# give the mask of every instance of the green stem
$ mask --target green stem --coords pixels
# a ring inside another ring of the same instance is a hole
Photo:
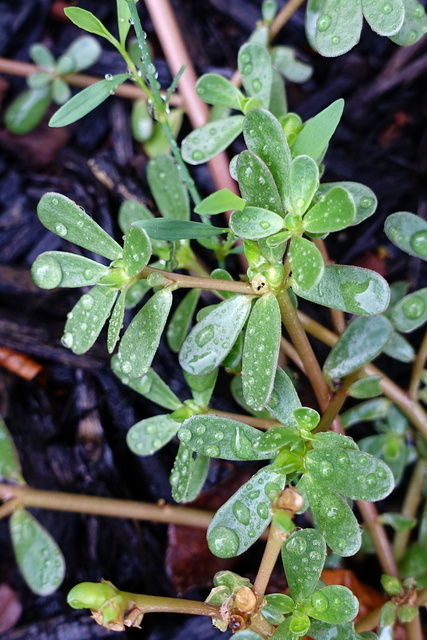
[[[427,473],[427,461],[421,458],[415,466],[414,470],[407,489],[401,512],[405,516],[413,518],[415,517],[422,499],[422,493]],[[411,530],[404,530],[406,531],[397,532],[394,539],[393,546],[394,556],[398,562],[405,554],[411,533]]]
[[[155,596],[130,593],[121,591],[120,595],[128,601],[130,608],[133,604],[144,614],[157,612],[176,613],[214,617],[221,617],[220,612],[218,607],[204,603],[204,602],[167,597]]]
[[[257,603],[259,608],[261,606],[263,601],[265,592],[269,582],[270,578],[283,544],[286,539],[287,535],[278,528],[277,525],[273,522],[270,529],[265,549],[254,584],[254,590],[257,597]]]
[[[176,283],[181,288],[196,288],[208,290],[221,291],[221,290],[250,295],[260,295],[254,291],[249,283],[218,279],[206,277],[190,276],[172,272],[164,271],[150,267],[146,267],[139,273],[139,278],[145,278],[151,273],[159,273],[172,283]]]
[[[419,349],[416,356],[413,366],[412,371],[409,387],[409,397],[413,400],[417,400],[418,396],[418,393],[421,381],[421,377],[424,369],[427,357],[427,331],[426,331]]]

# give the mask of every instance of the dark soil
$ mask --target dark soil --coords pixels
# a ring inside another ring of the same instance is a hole
[[[133,195],[150,200],[144,174],[146,159],[128,134],[129,102],[115,97],[68,130],[50,130],[45,122],[32,134],[17,138],[0,129],[0,345],[31,357],[43,366],[43,372],[31,382],[0,368],[0,414],[4,417],[16,443],[28,484],[37,488],[148,501],[171,500],[168,478],[177,443],[148,459],[137,458],[126,448],[125,435],[132,424],[161,410],[122,386],[109,370],[109,358],[102,340],[86,355],[76,357],[60,344],[65,316],[78,298],[78,292],[65,290],[41,291],[31,281],[29,270],[35,258],[45,250],[76,250],[40,225],[36,215],[37,200],[47,191],[58,191],[78,201],[106,230],[119,236],[116,217],[122,197],[117,189],[108,190],[97,178],[87,161],[92,158],[116,183],[122,182]],[[276,41],[296,48],[300,59],[314,66],[313,78],[303,85],[288,84],[288,106],[306,120],[338,98],[346,98],[345,114],[327,155],[325,181],[352,180],[368,184],[378,196],[379,206],[374,220],[350,233],[335,234],[327,246],[334,261],[355,263],[381,270],[392,281],[408,279],[413,287],[426,286],[426,264],[409,258],[389,244],[381,229],[386,215],[403,209],[427,218],[427,84],[427,40],[405,50],[365,29],[360,45],[340,59],[321,59],[306,43],[301,10],[281,32]],[[167,551],[168,534],[166,526],[81,515],[45,511],[35,513],[60,544],[67,563],[66,581],[57,593],[43,598],[31,594],[15,565],[6,521],[0,521],[0,582],[11,586],[23,608],[16,626],[0,638],[85,640],[110,635],[81,612],[67,608],[66,593],[76,582],[106,578],[125,590],[174,596],[177,585],[188,589],[186,596],[203,600],[213,572],[198,540],[193,543],[199,571],[196,586],[192,574],[182,581],[185,568],[180,560],[182,538]],[[172,0],[199,74],[213,70],[231,76],[239,46],[247,39],[259,16],[260,0]],[[60,0],[0,0],[0,56],[28,61],[28,46],[40,40],[58,54],[81,32],[60,17]],[[219,636],[207,620],[152,615],[145,618],[142,631],[126,632],[155,640]],[[175,359],[162,347],[153,364],[159,373],[172,380],[174,391],[184,399],[188,396]],[[94,12],[114,32],[114,0],[82,0],[78,5]],[[123,72],[122,60],[103,42],[102,59],[89,71],[98,75]],[[163,86],[171,80],[143,2],[139,3],[142,19],[153,45]],[[24,86],[24,80],[9,75],[0,77],[2,110]],[[236,564],[236,570],[253,577],[263,547],[259,545]],[[206,488],[230,474],[231,466],[214,463]],[[211,188],[204,168],[194,172],[202,192]],[[222,392],[215,405],[235,410],[233,403]]]

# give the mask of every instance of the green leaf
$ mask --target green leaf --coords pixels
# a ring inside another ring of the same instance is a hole
[[[158,415],[141,421],[132,426],[127,435],[127,444],[131,451],[137,455],[144,456],[151,455],[160,449],[170,441],[176,434],[181,424],[166,415]]]
[[[12,439],[4,421],[0,419],[0,478],[7,481],[14,481],[20,484],[24,484],[21,467],[18,455]]]
[[[400,334],[394,331],[390,340],[383,352],[385,354],[401,362],[411,362],[415,360],[416,354],[415,350],[408,340]]]
[[[74,96],[59,109],[52,117],[49,122],[49,127],[61,127],[66,126],[75,122],[82,118],[93,110],[103,102],[110,96],[114,94],[118,87],[130,78],[128,74],[120,74],[114,76],[108,77],[84,89]]]
[[[341,414],[341,420],[344,428],[348,428],[360,422],[369,421],[369,422],[386,416],[390,408],[391,404],[390,400],[383,398],[378,398],[358,405]]]
[[[280,467],[283,468],[283,464],[290,465],[298,464],[301,459],[301,454],[305,453],[304,443],[297,430],[291,427],[272,427],[267,432],[260,433],[254,445],[255,450],[263,454],[267,454],[272,458],[278,455],[283,448],[289,452],[294,453],[300,457],[289,456],[284,460],[280,460]]]
[[[355,441],[350,437],[340,434],[333,432],[320,432],[315,435],[313,440],[311,441],[313,449],[320,449],[324,448],[329,449],[350,449],[359,450],[359,448]]]
[[[167,339],[170,349],[175,352],[178,352],[188,332],[193,316],[195,312],[200,295],[200,291],[197,289],[191,289],[184,297],[179,304],[174,312],[168,325],[167,334]]]
[[[192,132],[183,140],[181,150],[183,158],[186,162],[192,165],[197,165],[206,162],[228,147],[242,131],[244,116],[230,116],[220,120],[206,124]]]
[[[230,389],[232,394],[235,401],[250,414],[262,418],[267,419],[273,419],[269,411],[265,409],[261,411],[256,411],[251,408],[247,403],[243,395],[242,380],[241,375],[235,375],[231,382]]]
[[[275,213],[266,209],[251,206],[247,206],[242,210],[237,210],[232,213],[230,219],[230,226],[233,232],[238,236],[245,239],[258,239],[267,237],[276,233],[283,229],[283,218]]]
[[[291,155],[286,136],[280,123],[267,109],[257,108],[252,110],[246,115],[243,127],[244,138],[248,149],[256,154],[260,157],[270,170],[275,182],[283,204],[285,207],[289,193],[289,175],[291,163]],[[242,193],[243,197],[248,201],[245,195]]]
[[[298,428],[298,424],[295,419],[294,414],[294,410],[302,406],[293,383],[287,374],[282,369],[277,368],[273,390],[266,407],[272,415],[284,425],[291,427]]]
[[[211,194],[200,202],[194,209],[195,212],[202,215],[213,215],[236,209],[243,209],[247,203],[245,201],[227,188],[225,188]]]
[[[68,101],[71,97],[71,90],[69,86],[65,81],[60,78],[55,78],[52,83],[52,99],[56,104],[61,105]]]
[[[395,531],[400,532],[406,531],[414,528],[417,524],[417,519],[397,513],[382,513],[380,517],[381,522],[385,524],[390,525]]]
[[[357,521],[352,511],[345,500],[322,481],[306,473],[303,478],[302,482],[304,490],[307,496],[314,519],[330,548],[338,555],[347,557],[355,554],[361,546],[361,532]]]
[[[119,35],[120,44],[124,47],[126,40],[128,34],[131,26],[131,19],[129,7],[129,2],[126,0],[117,0],[117,20]]]
[[[339,99],[334,102],[308,121],[297,136],[291,148],[293,158],[302,155],[307,155],[314,159],[317,163],[320,161],[340,121],[344,107],[344,99]]]
[[[307,630],[304,621],[309,620],[305,615],[297,615],[296,614],[287,617],[277,628],[271,637],[271,640],[300,640],[301,638],[306,636]],[[294,633],[291,627],[292,623],[298,627],[298,618],[303,618],[303,627],[304,629],[302,633]]]
[[[122,254],[122,247],[73,201],[59,193],[50,192],[43,195],[37,207],[38,217],[44,226],[61,237],[82,247],[99,254],[111,260],[119,259]]]
[[[309,598],[317,586],[323,567],[326,557],[326,544],[324,538],[317,530],[311,529],[304,529],[292,533],[285,543],[282,548],[282,559],[290,593],[293,599],[298,602],[302,602]],[[309,562],[302,563],[305,558],[309,558]]]
[[[357,599],[350,590],[346,587],[338,585],[330,585],[316,591],[305,605],[305,610],[310,617],[329,623],[344,623],[353,620],[357,614],[359,609],[359,603]]]
[[[295,282],[292,287],[296,295],[313,302],[329,307],[358,315],[375,315],[383,312],[388,306],[390,293],[388,285],[384,278],[375,272],[367,269],[352,266],[334,265],[326,265],[320,283],[308,290],[304,290]]]
[[[370,317],[359,317],[352,320],[341,335],[338,341],[332,348],[326,359],[323,368],[324,372],[328,378],[334,380],[345,376],[370,362],[379,355],[390,339],[393,330],[390,322],[384,316],[374,316]]]
[[[389,494],[394,487],[393,475],[388,467],[382,460],[363,452],[350,449],[316,449],[308,452],[306,458],[306,467],[313,478],[322,481],[332,489],[336,489],[343,494],[354,499],[373,501],[381,500]]]
[[[94,37],[83,35],[73,41],[69,47],[67,48],[62,57],[66,57],[72,59],[72,73],[78,72],[89,67],[95,63],[102,53],[102,49],[98,41]]]
[[[356,182],[342,181],[343,182],[325,183],[320,185],[315,196],[315,200],[319,197],[326,195],[327,192],[336,187],[340,187],[346,190],[350,195],[354,202],[356,209],[355,217],[352,226],[359,224],[371,216],[375,211],[377,207],[377,199],[373,191],[364,185]]]
[[[120,331],[123,327],[123,324],[125,308],[126,296],[125,292],[121,292],[115,304],[109,322],[107,338],[107,348],[109,353],[113,352],[119,338]]]
[[[259,435],[259,431],[253,427],[237,421],[213,415],[194,415],[183,422],[182,426],[178,433],[178,437],[186,446],[199,453],[215,458],[230,460],[257,460],[268,459],[269,456],[255,451],[253,445]]]
[[[399,212],[388,216],[385,222],[384,230],[389,239],[397,246],[408,254],[419,258],[423,260],[427,260],[427,222],[414,214],[406,212]]]
[[[48,532],[28,511],[20,508],[13,513],[9,522],[10,531],[13,547],[17,562],[24,578],[30,589],[38,595],[45,596],[54,592],[62,583],[65,571],[65,562],[59,547]]]
[[[46,86],[38,89],[31,89],[20,94],[8,107],[4,116],[4,120],[7,130],[15,135],[24,135],[36,128],[43,118],[51,102],[51,93],[50,86]]]
[[[99,285],[92,288],[88,293],[83,295],[68,315],[62,339],[62,344],[77,354],[81,354],[87,351],[93,346],[110,314],[118,292],[115,288]]]
[[[48,69],[54,69],[56,62],[54,57],[48,48],[44,45],[40,43],[36,43],[31,45],[29,49],[29,55],[34,64]]]
[[[172,303],[172,291],[163,289],[154,294],[134,318],[122,338],[118,354],[122,371],[129,376],[137,378],[147,373],[159,345],[160,340]]]
[[[354,201],[347,191],[341,187],[334,187],[324,195],[324,199],[313,206],[304,216],[303,221],[305,230],[311,233],[318,233],[322,234],[340,230],[349,226],[353,223],[356,211]]]
[[[106,39],[116,47],[117,41],[113,36],[106,28],[98,18],[88,11],[77,7],[68,7],[64,9],[65,15],[77,26],[86,31],[100,36]]]
[[[311,621],[310,632],[310,636],[315,640],[361,640],[362,636],[361,636],[355,632],[353,623],[333,624],[314,619]]]
[[[243,151],[237,158],[237,177],[241,193],[247,204],[253,207],[267,208],[279,215],[283,216],[283,208],[277,187],[270,170],[262,159],[251,151]],[[234,207],[240,209],[244,207]]]
[[[265,108],[269,108],[272,79],[272,73],[273,73],[270,56],[266,48],[257,44],[250,43],[246,43],[239,49],[238,56],[238,66],[242,79],[242,83],[248,95],[259,100],[260,104]]]
[[[281,74],[277,70],[273,68],[272,83],[271,88],[270,101],[268,109],[276,118],[280,119],[286,116],[287,110],[287,104],[284,83]]]
[[[391,433],[381,434],[361,439],[359,442],[361,449],[370,454],[380,458],[388,465],[393,474],[396,486],[400,482],[401,478],[409,459],[410,450],[403,438]]]
[[[194,400],[199,407],[208,407],[210,399],[214,390],[218,374],[218,369],[205,376],[194,376],[184,370],[184,377],[191,390]]]
[[[154,218],[135,222],[133,226],[138,226],[144,229],[151,238],[159,240],[166,240],[171,241],[185,239],[193,239],[209,237],[228,232],[229,228],[223,228],[212,226],[208,224],[196,222],[180,220],[176,220],[169,218]]]
[[[122,383],[128,386],[135,391],[162,407],[173,411],[182,407],[182,403],[155,371],[151,368],[140,378],[129,378],[129,376],[123,373],[118,356],[113,356],[111,360],[111,366],[114,373],[118,376]]]
[[[223,269],[217,268],[219,269],[214,269],[210,274],[211,279],[212,278],[217,279],[227,280],[231,282],[233,281],[233,278],[230,273]],[[232,297],[235,294],[231,291],[225,291],[221,290],[217,292],[222,295],[224,299]]]
[[[378,396],[382,394],[381,384],[381,376],[369,376],[360,379],[354,382],[348,389],[348,394],[352,397],[361,399],[374,397]]]
[[[427,548],[424,543],[414,542],[408,548],[406,553],[399,566],[402,576],[405,577],[417,578],[423,575],[427,570]]]
[[[292,268],[292,277],[298,286],[306,290],[311,288],[317,285],[322,277],[324,272],[324,264],[322,255],[313,242],[307,239],[298,236],[294,236],[291,241],[288,256],[290,264]]]
[[[33,264],[31,268],[31,272],[32,278],[36,285],[45,289],[52,289],[60,286],[65,287],[81,287],[96,284],[100,278],[108,273],[108,267],[102,265],[82,256],[65,252],[48,251],[40,255]]]
[[[312,75],[313,70],[311,66],[295,59],[295,52],[291,47],[281,46],[277,46],[272,48],[270,53],[273,65],[286,79],[292,81],[290,82],[302,83],[306,82]]]
[[[399,45],[406,46],[411,45],[420,40],[427,31],[427,19],[425,7],[421,3],[416,0],[403,0],[405,7],[405,16],[403,24],[401,28],[397,34],[391,37],[392,41]]]
[[[172,496],[176,502],[191,502],[197,497],[202,488],[208,473],[210,460],[209,457],[199,454],[194,457],[191,450],[182,443],[180,444],[170,477],[170,481],[172,488]]]
[[[248,321],[244,344],[242,364],[242,382],[243,392],[246,402],[255,410],[262,410],[270,398],[274,384],[281,337],[281,319],[280,310],[275,294],[268,293],[256,300]]]
[[[248,549],[259,537],[267,527],[271,519],[270,506],[271,500],[275,499],[284,486],[286,479],[284,475],[270,465],[260,470],[233,495],[216,513],[208,528],[207,537],[209,547],[212,553],[218,557],[227,558],[239,555]]]
[[[166,137],[161,125],[159,122],[154,122],[153,132],[149,139],[144,144],[144,150],[148,157],[153,157],[170,152],[170,142]],[[174,138],[177,137],[182,125],[184,113],[183,108],[173,108],[167,116],[167,120],[172,131]]]
[[[305,213],[311,202],[315,193],[319,186],[319,171],[317,163],[308,155],[300,155],[293,159],[290,169],[289,182],[290,193],[289,198],[291,207],[290,211],[296,215],[301,216]]]
[[[118,223],[124,234],[135,222],[141,220],[152,219],[153,215],[149,209],[142,203],[136,200],[125,200],[120,207],[118,215]]]
[[[252,300],[251,296],[241,295],[236,295],[222,302],[216,307],[195,326],[184,342],[179,357],[180,364],[185,370],[194,375],[205,375],[218,367],[230,351],[246,321],[250,311]]]
[[[391,319],[394,325],[398,330],[406,333],[413,331],[425,323],[427,319],[427,287],[418,290],[406,296],[398,302],[393,308],[391,314]]]
[[[391,3],[383,4],[376,2],[376,0],[362,0],[362,9],[364,17],[373,31],[383,36],[390,36],[394,35],[401,29],[405,15],[405,8],[402,0],[395,0]]]
[[[53,85],[51,73],[44,71],[38,72],[27,77],[27,83],[28,87],[32,90],[36,90],[40,89]]]
[[[123,251],[123,259],[127,275],[130,276],[134,276],[140,272],[147,265],[151,255],[151,245],[150,240],[147,234],[142,228],[136,226],[132,226],[125,232]]]
[[[147,283],[146,279],[142,280],[138,280],[134,283],[131,286],[126,292],[126,298],[125,305],[127,309],[135,307],[141,301],[151,288]],[[153,263],[151,266],[155,266]]]
[[[142,99],[133,101],[131,116],[131,121],[130,125],[133,138],[139,142],[146,142],[152,136],[154,128],[154,122],[152,117],[149,112],[146,100]],[[128,0],[122,0],[125,2]]]
[[[152,193],[158,208],[164,217],[179,220],[189,220],[190,214],[188,192],[182,180],[181,173],[172,157],[167,155],[160,155],[150,160],[147,167],[147,179]]]
[[[212,105],[218,105],[228,107],[231,109],[240,110],[242,101],[244,97],[241,91],[227,79],[217,74],[209,73],[201,76],[196,84],[196,92],[201,99],[205,102]]]
[[[311,45],[322,55],[326,57],[335,57],[347,52],[359,41],[362,27],[362,7],[354,0],[343,2],[339,0],[309,0],[307,8],[306,31],[307,37]]]

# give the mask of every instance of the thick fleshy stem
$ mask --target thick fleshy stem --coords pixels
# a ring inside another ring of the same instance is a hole
[[[259,607],[262,604],[265,592],[278,557],[281,551],[282,546],[288,536],[276,526],[278,525],[273,522],[270,528],[269,534],[264,552],[254,584],[254,590],[257,597],[257,603]]]

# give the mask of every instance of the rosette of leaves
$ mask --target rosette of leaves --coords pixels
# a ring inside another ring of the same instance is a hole
[[[79,72],[93,65],[101,55],[101,48],[98,42],[91,36],[81,36],[74,41],[57,60],[53,56],[47,47],[41,43],[33,44],[29,51],[30,58],[41,69],[27,79],[28,89],[20,95],[10,104],[5,113],[5,125],[10,132],[17,135],[22,135],[28,133],[37,127],[43,118],[52,102],[61,105],[68,101],[71,96],[71,90],[67,82],[67,75]]]

